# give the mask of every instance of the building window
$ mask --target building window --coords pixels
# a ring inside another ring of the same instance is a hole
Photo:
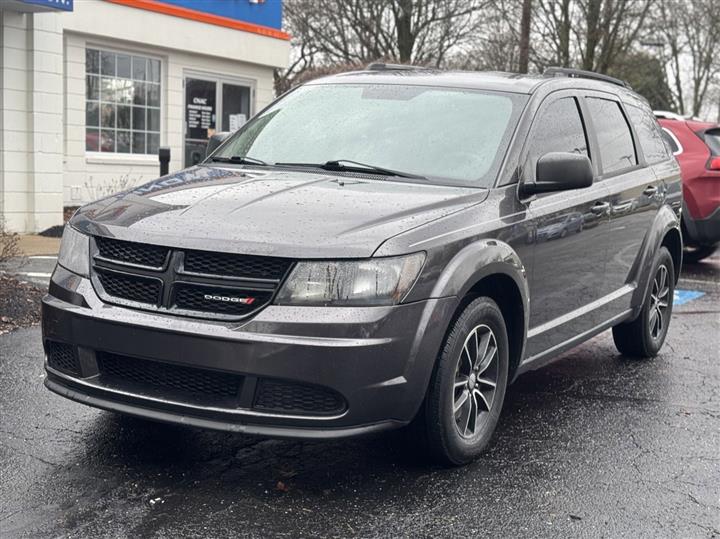
[[[160,143],[160,124],[161,64],[158,59],[89,48],[86,51],[86,151],[98,152],[140,154],[156,154]]]

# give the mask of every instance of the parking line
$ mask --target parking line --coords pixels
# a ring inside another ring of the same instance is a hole
[[[54,255],[37,255],[33,256],[29,256],[28,258],[30,259],[47,260],[56,260],[58,256]]]
[[[674,292],[673,304],[677,306],[682,305],[699,298],[705,295],[705,292],[697,291],[676,289]]]
[[[50,278],[52,274],[51,273],[37,272],[19,272],[16,274],[31,277],[46,278]]]

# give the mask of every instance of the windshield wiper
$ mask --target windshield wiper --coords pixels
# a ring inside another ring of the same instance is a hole
[[[210,160],[214,162],[225,162],[239,164],[250,164],[264,166],[269,166],[267,162],[248,156],[244,156],[234,155],[229,157],[221,156],[213,156]]]
[[[337,160],[331,160],[324,163],[275,163],[275,165],[284,166],[293,166],[319,168],[324,170],[333,171],[364,172],[367,173],[421,180],[428,181],[426,177],[409,173],[372,165],[359,162],[347,159],[339,159]]]

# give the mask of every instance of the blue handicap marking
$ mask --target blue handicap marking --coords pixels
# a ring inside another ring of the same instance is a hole
[[[699,298],[705,295],[705,292],[686,290],[680,290],[676,289],[674,292],[674,297],[673,304],[676,306],[682,305],[689,302]]]

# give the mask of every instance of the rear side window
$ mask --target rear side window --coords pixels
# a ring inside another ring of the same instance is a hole
[[[604,174],[616,172],[636,165],[637,161],[634,146],[630,129],[619,105],[616,101],[599,98],[589,97],[587,103],[593,122],[598,142],[601,161]]]
[[[668,158],[668,153],[657,122],[651,112],[629,104],[626,109],[634,126],[641,147],[647,163],[652,164]]]
[[[678,143],[673,135],[665,128],[662,128],[662,134],[663,140],[674,156],[680,153],[681,149]]]
[[[529,165],[534,170],[538,159],[549,152],[569,152],[589,156],[587,140],[576,100],[571,97],[557,99],[540,112],[538,117],[535,121],[529,153]]]
[[[713,156],[720,156],[720,128],[713,128],[706,130],[703,134],[703,138]]]

